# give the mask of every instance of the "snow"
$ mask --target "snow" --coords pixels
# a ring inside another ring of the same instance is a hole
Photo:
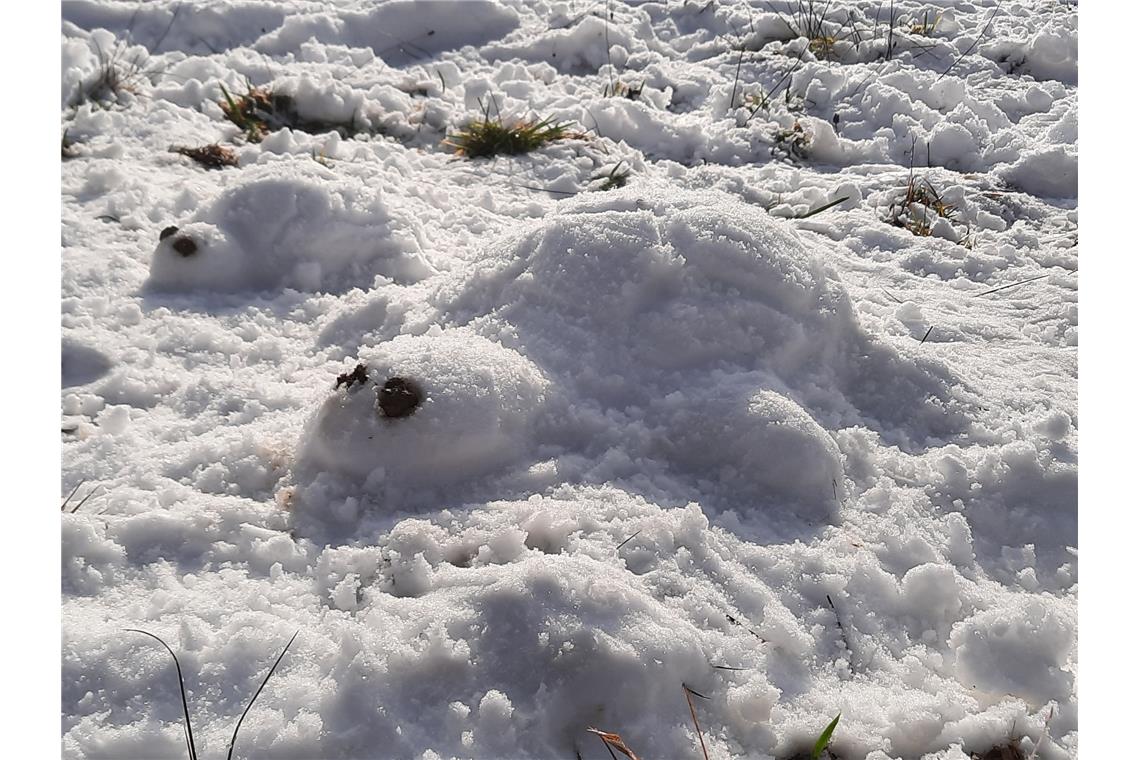
[[[425,278],[433,272],[419,252],[419,230],[415,218],[393,219],[382,194],[357,182],[336,185],[331,173],[313,162],[314,166],[267,166],[250,169],[249,176],[179,224],[171,234],[159,240],[150,265],[150,275],[144,287],[157,291],[250,291],[289,287],[299,290],[344,290],[363,279],[377,275],[403,283]]]
[[[1077,757],[1077,80],[1075,7],[1055,1],[938,5],[938,25],[918,35],[925,5],[901,0],[893,50],[871,5],[843,2],[828,17],[841,24],[852,10],[864,30],[825,53],[787,29],[795,3],[225,2],[195,5],[77,0],[62,7],[61,121],[74,156],[62,162],[62,483],[62,568],[62,750],[65,757],[155,758],[185,755],[179,689],[166,651],[131,628],[160,634],[180,656],[200,755],[225,753],[236,719],[291,635],[300,633],[243,724],[237,754],[306,758],[607,757],[588,727],[617,732],[643,757],[693,757],[701,750],[683,690],[690,687],[710,758],[787,758],[806,749],[836,712],[835,757],[959,759],[1013,742],[1047,760]],[[573,135],[523,156],[467,160],[441,142],[487,109],[506,118],[571,121]],[[279,128],[253,144],[222,115],[222,92],[269,86],[292,99],[303,120],[352,125],[349,130]],[[108,50],[145,71],[109,101],[89,97]],[[208,171],[168,149],[217,142],[234,149],[238,166]],[[899,209],[908,183],[938,196],[918,210],[929,236]]]

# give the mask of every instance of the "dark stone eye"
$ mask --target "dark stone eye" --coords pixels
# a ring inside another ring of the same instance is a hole
[[[190,237],[179,237],[172,244],[173,249],[184,257],[188,257],[196,253],[198,248],[196,243]]]
[[[172,235],[178,232],[179,228],[176,226],[168,226],[161,231],[159,236],[160,242],[163,241]]]
[[[383,415],[387,417],[404,417],[413,413],[423,400],[422,390],[412,381],[399,377],[392,377],[387,380],[378,392],[378,405]]]

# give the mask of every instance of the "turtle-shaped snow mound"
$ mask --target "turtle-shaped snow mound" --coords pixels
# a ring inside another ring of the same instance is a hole
[[[346,483],[350,492],[371,497],[389,507],[404,507],[453,484],[469,482],[523,460],[533,442],[533,423],[543,406],[548,383],[539,369],[516,352],[463,328],[428,336],[401,335],[378,346],[360,350],[358,364],[340,377],[303,432],[296,471],[310,496],[300,508],[323,509],[324,499],[313,495],[336,490]],[[355,519],[353,501],[344,513],[308,517],[335,522]]]
[[[413,217],[397,218],[381,192],[367,187],[357,179],[335,177],[324,168],[280,162],[246,170],[250,176],[222,193],[211,203],[188,218],[161,231],[145,288],[159,292],[210,291],[224,292],[261,291],[289,288],[304,291],[342,292],[355,287],[370,288],[379,275],[403,284],[423,279],[434,272],[420,252],[418,223]]]
[[[403,337],[360,352],[361,367],[345,374],[306,432],[297,472],[303,511],[349,525],[366,511],[382,513],[521,495],[564,484],[609,482],[673,504],[694,500],[714,509],[766,512],[772,525],[793,532],[837,519],[845,492],[844,458],[830,431],[859,424],[897,433],[896,440],[925,442],[941,425],[953,430],[954,380],[945,368],[927,359],[915,359],[871,338],[858,322],[844,287],[827,262],[828,252],[764,212],[721,193],[680,191],[650,186],[567,203],[555,215],[492,246],[469,274],[437,290],[440,314],[447,327],[434,337]]]
[[[634,462],[658,465],[669,478],[680,474],[722,503],[738,508],[763,503],[795,504],[795,513],[811,521],[833,518],[843,493],[842,456],[828,431],[852,425],[870,426],[902,445],[921,445],[933,435],[955,433],[967,422],[955,396],[957,383],[944,365],[876,341],[861,327],[842,283],[828,261],[827,242],[798,234],[789,224],[722,192],[683,192],[674,187],[649,184],[563,202],[558,213],[491,246],[486,256],[442,306],[452,319],[500,339],[543,368],[569,407],[557,430],[558,442],[588,456],[615,458],[615,449]]]

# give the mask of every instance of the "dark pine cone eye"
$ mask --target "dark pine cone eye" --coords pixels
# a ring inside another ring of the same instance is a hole
[[[387,380],[378,392],[378,405],[383,415],[387,417],[404,417],[412,414],[422,401],[423,395],[419,387],[412,381],[399,377],[392,377]]]
[[[179,228],[173,225],[165,228],[160,232],[160,242],[163,241],[172,235],[178,232]]]

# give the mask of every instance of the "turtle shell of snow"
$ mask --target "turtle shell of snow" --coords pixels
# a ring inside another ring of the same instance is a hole
[[[561,214],[490,248],[490,267],[483,263],[453,307],[460,311],[491,312],[514,325],[545,363],[568,369],[584,381],[584,367],[637,370],[632,380],[657,387],[675,382],[671,374],[728,362],[746,369],[762,369],[794,379],[829,360],[857,327],[845,290],[829,268],[794,232],[756,208],[717,192],[685,192],[649,185],[565,204]]]
[[[343,292],[353,287],[370,288],[379,275],[403,284],[420,280],[434,273],[420,251],[418,221],[396,216],[381,193],[352,178],[336,178],[322,168],[278,161],[269,168],[256,167],[246,170],[249,176],[177,225],[177,231],[162,236],[153,254],[146,289],[161,292],[207,291],[227,292],[275,290],[285,288],[306,291]]]

